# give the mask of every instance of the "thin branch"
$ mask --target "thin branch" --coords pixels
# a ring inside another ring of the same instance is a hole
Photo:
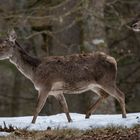
[[[30,100],[30,101],[35,99],[36,98],[31,98],[21,97],[21,96],[17,99],[20,100]],[[12,96],[0,94],[0,97],[3,98],[9,98],[9,99],[14,97]]]
[[[18,18],[24,18],[26,20],[37,20],[46,19],[47,21],[50,20],[55,21],[59,21],[61,16],[61,18],[66,18],[67,16],[71,16],[70,15],[79,11],[83,9],[82,8],[80,5],[82,3],[78,3],[74,8],[71,8],[73,9],[69,11],[62,15],[58,16],[54,15],[40,16],[35,16],[27,15],[29,16],[25,15],[19,15],[21,14],[17,15],[13,14],[14,15],[7,15],[9,16],[5,15],[6,16],[2,15],[1,18],[1,19],[5,19],[5,20],[9,19]]]
[[[124,37],[114,41],[111,45],[107,46],[110,48],[111,48],[117,45],[123,41],[127,40],[130,36],[130,34],[126,34],[128,35]]]
[[[32,34],[27,37],[25,37],[25,39],[29,39],[34,37],[35,36],[39,35],[43,33],[49,35],[50,36],[58,43],[62,46],[67,48],[68,46],[60,42],[60,40],[58,40],[55,36],[54,34],[53,36],[53,33],[49,31],[45,30],[38,32]]]
[[[120,0],[113,0],[115,1],[107,2],[106,5],[108,6],[113,5],[119,1]]]
[[[124,59],[131,56],[134,56],[134,54],[126,54],[120,57],[116,60],[117,62],[118,63]]]
[[[122,80],[125,81],[129,78],[131,77],[129,76],[131,76],[137,72],[140,68],[140,65],[137,66],[137,67],[125,76]]]

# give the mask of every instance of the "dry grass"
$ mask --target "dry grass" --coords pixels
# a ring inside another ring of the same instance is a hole
[[[112,127],[88,130],[89,131],[84,131],[68,129],[59,130],[61,129],[54,130],[48,129],[50,130],[42,131],[34,131],[20,130],[16,129],[10,133],[12,134],[6,137],[0,137],[0,140],[140,140],[140,126],[135,126],[134,128],[130,128]]]

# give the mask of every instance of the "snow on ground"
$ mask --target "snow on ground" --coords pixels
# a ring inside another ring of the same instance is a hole
[[[140,113],[133,113],[127,114],[127,118],[122,118],[120,114],[116,115],[93,115],[89,118],[91,119],[85,119],[85,115],[81,114],[74,113],[70,113],[71,116],[74,122],[68,123],[66,117],[64,113],[61,113],[63,114],[59,114],[50,116],[38,116],[37,120],[35,124],[31,124],[32,117],[31,116],[27,117],[0,117],[0,126],[4,127],[4,121],[7,127],[10,125],[14,126],[15,128],[31,130],[36,130],[38,131],[45,130],[49,127],[51,127],[51,129],[55,129],[60,128],[58,129],[66,128],[64,129],[68,128],[84,130],[95,128],[113,126],[132,127],[137,124],[140,124]],[[2,135],[1,133],[0,135]]]
[[[11,134],[7,132],[0,132],[0,137],[5,137]]]

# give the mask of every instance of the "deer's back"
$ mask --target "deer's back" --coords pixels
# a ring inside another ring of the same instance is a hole
[[[106,76],[110,77],[115,79],[116,75],[116,63],[115,59],[103,53],[93,53],[89,54],[77,54],[75,55],[63,56],[47,57],[46,59],[42,60],[42,63],[37,67],[35,75],[37,81],[41,83],[47,83],[45,84],[52,83],[62,81],[67,84],[70,85],[74,85],[78,82],[83,82],[87,83],[91,81],[97,82],[99,81]]]

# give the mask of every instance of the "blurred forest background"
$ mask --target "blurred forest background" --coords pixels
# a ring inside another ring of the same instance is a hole
[[[39,57],[44,57],[54,55],[68,55],[68,54],[98,51],[102,51],[115,57],[118,63],[118,71],[117,84],[121,90],[126,94],[126,108],[127,112],[133,112],[140,111],[140,33],[136,33],[129,29],[127,25],[140,13],[140,0],[0,0],[0,36],[5,38],[8,29],[14,27],[18,35],[18,41],[26,50],[30,54]],[[16,69],[14,65],[10,64],[8,60],[0,61],[0,116],[11,116],[32,115],[35,108],[37,97],[37,92],[34,88],[32,83],[27,79]],[[97,96],[94,94],[89,92],[79,95],[65,95],[67,100],[70,112],[75,112],[84,113],[92,100],[96,100]],[[108,98],[108,100],[104,101],[96,113],[120,113],[120,108],[117,102],[112,98]],[[47,115],[55,114],[61,112],[60,106],[59,105],[55,98],[50,96],[47,101],[45,106],[40,114]]]

